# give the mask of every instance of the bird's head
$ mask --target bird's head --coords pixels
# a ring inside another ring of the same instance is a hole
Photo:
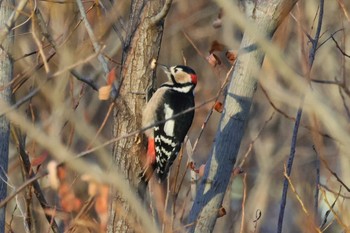
[[[164,71],[167,75],[169,80],[173,82],[175,84],[184,85],[188,84],[195,85],[197,84],[197,76],[194,70],[188,66],[180,65],[168,67],[164,65],[161,65],[159,64]]]

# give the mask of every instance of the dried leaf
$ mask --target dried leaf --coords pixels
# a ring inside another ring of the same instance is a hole
[[[97,214],[98,213],[100,215],[107,213],[108,213],[108,207],[109,191],[109,187],[106,185],[102,185],[100,184],[98,189],[99,191],[99,192],[96,198],[95,209]]]
[[[151,60],[150,67],[152,70],[155,69],[156,65],[156,59],[154,58]]]
[[[107,84],[109,85],[113,85],[114,82],[116,78],[116,72],[114,67],[108,74],[107,80]]]
[[[59,186],[60,183],[57,174],[57,162],[53,161],[50,161],[47,166],[48,174],[48,179],[51,187],[55,190],[57,190]]]
[[[214,40],[211,45],[211,49],[209,51],[210,54],[214,52],[215,51],[224,51],[226,47],[226,46],[220,43],[216,40]]]
[[[59,166],[57,169],[57,175],[60,181],[61,182],[65,181],[65,178],[66,180],[68,174],[67,173],[66,167],[64,166]]]
[[[222,25],[222,20],[218,18],[219,19],[214,20],[212,24],[213,28],[217,29],[221,27]]]
[[[112,88],[112,86],[110,85],[106,85],[108,86],[103,86],[99,89],[98,93],[99,91],[99,99],[102,100],[107,100],[109,99]]]
[[[237,58],[237,51],[233,50],[228,50],[225,55],[226,55],[227,58],[232,65],[236,60]]]
[[[48,153],[47,152],[43,152],[42,154],[32,160],[31,163],[32,166],[38,166],[42,164],[47,158],[48,157]]]
[[[82,201],[76,197],[72,188],[71,187],[67,182],[63,182],[59,187],[58,192],[58,194],[60,201],[61,208],[66,212],[79,211],[82,205]]]
[[[214,108],[217,112],[222,113],[223,111],[223,104],[221,102],[217,101],[214,106]]]
[[[237,175],[241,174],[245,171],[243,169],[239,167],[235,167],[233,170],[233,174],[234,176]]]
[[[221,19],[223,15],[223,10],[221,7],[218,14],[218,18]]]
[[[222,217],[226,215],[226,211],[224,207],[221,207],[218,211],[218,217]]]
[[[98,190],[98,184],[95,182],[89,182],[88,189],[88,194],[91,196],[95,196],[97,194]]]
[[[206,58],[208,62],[212,67],[216,67],[216,66],[221,64],[221,62],[218,57],[214,54],[210,54],[210,55],[206,57]]]
[[[203,164],[199,167],[198,172],[198,174],[200,178],[204,176],[205,168],[205,166],[207,165]]]

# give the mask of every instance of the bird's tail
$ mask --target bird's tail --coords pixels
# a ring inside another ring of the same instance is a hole
[[[138,185],[137,190],[140,197],[143,201],[145,201],[147,197],[147,189],[149,181],[153,173],[153,167],[151,166],[147,166],[140,175],[140,182]]]

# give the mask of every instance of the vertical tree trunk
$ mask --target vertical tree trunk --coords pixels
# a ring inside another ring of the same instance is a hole
[[[159,55],[161,41],[163,30],[163,19],[159,20],[154,19],[163,7],[162,0],[151,1],[141,0],[134,0],[131,5],[131,14],[126,37],[124,44],[121,74],[117,79],[121,78],[122,82],[117,100],[117,104],[114,117],[114,137],[118,136],[140,129],[141,125],[142,110],[145,103],[145,96],[133,93],[144,93],[150,82],[154,76],[154,71],[150,67],[150,63],[153,58],[157,59]],[[141,169],[140,155],[144,154],[144,145],[142,137],[136,136],[117,141],[114,145],[113,152],[113,156],[118,167],[132,185],[136,186],[139,182],[139,176]],[[110,216],[109,232],[131,232],[135,230],[132,226],[127,224],[128,217],[133,220],[129,213],[130,209],[127,203],[114,192],[113,204],[110,210]]]
[[[212,232],[218,215],[218,211],[221,206],[239,149],[240,144],[245,130],[245,126],[249,116],[249,112],[257,84],[257,73],[262,64],[264,57],[264,52],[257,47],[256,41],[253,35],[245,33],[242,40],[236,64],[227,93],[223,112],[215,139],[215,143],[205,169],[205,174],[201,181],[194,204],[190,213],[189,219],[189,223],[197,222],[190,231],[201,233]],[[245,3],[245,12],[250,21],[254,23],[260,29],[260,33],[271,37],[282,20],[289,12],[298,0],[248,0],[243,3]],[[227,6],[225,9],[227,14],[233,14]],[[223,0],[219,0],[220,5],[228,3]]]
[[[11,89],[9,84],[12,78],[13,72],[13,68],[12,61],[8,53],[9,49],[10,49],[13,42],[13,35],[12,31],[10,31],[3,43],[0,49],[0,99],[6,103],[10,103],[11,99]],[[6,197],[7,193],[7,187],[6,180],[7,182],[8,159],[9,145],[10,127],[9,122],[4,116],[0,116],[0,201]],[[11,0],[2,0],[0,7],[0,27],[3,31],[5,27],[7,27],[6,23],[10,16],[13,10],[14,2]],[[0,208],[0,232],[5,232],[5,213],[6,207]],[[5,90],[1,88],[6,87]]]

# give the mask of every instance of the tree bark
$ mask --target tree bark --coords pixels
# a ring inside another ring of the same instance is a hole
[[[245,126],[247,122],[252,101],[257,85],[257,73],[261,66],[264,58],[264,52],[257,45],[253,34],[244,33],[235,67],[228,89],[225,100],[224,108],[215,139],[215,143],[208,161],[205,168],[205,172],[198,189],[196,198],[189,216],[189,223],[195,223],[191,229],[191,232],[212,232],[221,206],[239,149],[240,144],[245,131]],[[248,0],[244,1],[245,7],[245,13],[248,19],[257,26],[262,34],[271,38],[280,23],[293,7],[297,0]],[[227,4],[222,0],[218,0],[219,5]],[[225,8],[228,14],[232,13],[229,8]]]
[[[150,68],[150,63],[153,58],[157,59],[159,55],[161,40],[163,32],[163,18],[155,18],[163,7],[162,0],[151,1],[141,0],[134,0],[131,5],[131,14],[123,50],[122,66],[120,78],[121,82],[114,118],[114,126],[113,133],[115,137],[132,132],[141,128],[142,109],[145,104],[145,96],[132,93],[145,93],[146,89],[155,75],[155,71]],[[138,185],[142,167],[139,157],[145,153],[143,139],[140,135],[123,139],[115,143],[113,149],[113,157],[118,168],[124,174],[126,179],[134,186]],[[128,203],[120,197],[117,193],[113,193],[113,202],[110,211],[110,216],[109,232],[131,232],[135,231],[132,225],[127,223],[131,218],[129,213],[130,209]]]
[[[0,49],[0,100],[10,104],[11,100],[11,89],[9,84],[12,78],[13,74],[13,64],[8,52],[12,45],[13,41],[13,33],[10,28],[10,32],[5,38]],[[10,129],[10,125],[8,121],[5,116],[0,116],[0,202],[6,197],[7,193],[7,186],[6,182],[7,180],[9,145]],[[14,1],[10,0],[2,0],[0,7],[0,27],[3,31],[7,27],[6,23],[10,16],[13,10]],[[5,232],[5,222],[6,206],[0,209],[0,232]],[[7,87],[3,89],[2,87]]]

